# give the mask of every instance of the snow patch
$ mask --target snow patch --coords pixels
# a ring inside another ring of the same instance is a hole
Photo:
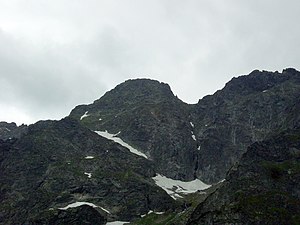
[[[130,223],[131,222],[119,221],[115,221],[113,222],[109,222],[105,224],[107,225],[122,225]]]
[[[192,138],[195,142],[196,140],[197,142],[197,140],[194,134],[193,133]]]
[[[166,213],[164,212],[155,212],[151,210],[148,210],[150,211],[146,214],[141,215],[142,218],[149,214],[153,213],[159,215]]]
[[[261,92],[265,93],[269,90],[264,90]]]
[[[98,207],[104,211],[109,214],[111,214],[110,211],[109,211],[106,209],[102,207],[98,206]]]
[[[106,212],[106,213],[111,214],[108,210],[102,207],[96,205],[92,203],[86,202],[74,202],[76,203],[72,203],[68,205],[67,206],[62,208],[57,208],[61,210],[66,210],[70,208],[75,208],[83,205],[87,205],[95,208],[99,208]]]
[[[121,138],[117,137],[116,136],[121,133],[119,132],[115,134],[111,134],[107,132],[109,131],[95,131],[97,134],[101,136],[110,140],[112,140],[117,143],[128,149],[129,149],[129,151],[135,154],[143,157],[147,159],[149,158],[145,155],[145,154],[134,148],[128,144],[124,142]]]
[[[85,172],[83,173],[89,177],[87,178],[91,178],[92,177],[92,173],[89,173]]]
[[[199,145],[197,149],[198,150],[200,151],[201,147],[201,145]]]
[[[99,118],[99,121],[103,120],[101,119],[103,118]]]
[[[191,121],[190,124],[193,129],[194,127],[194,125]]]
[[[193,193],[199,190],[203,190],[208,188],[212,185],[208,185],[202,182],[201,180],[197,179],[190,181],[187,182],[179,180],[175,180],[171,179],[159,174],[156,175],[156,176],[152,178],[155,181],[156,185],[160,187],[166,191],[170,196],[176,200],[176,199],[181,198],[183,194]]]
[[[226,179],[224,179],[220,181],[216,184],[222,183],[226,181]]]
[[[84,118],[89,116],[88,113],[88,111],[86,111],[80,118],[80,120],[84,119]]]
[[[86,156],[85,159],[94,159],[94,156]]]
[[[72,203],[66,206],[67,207],[59,208],[61,210],[66,210],[70,208],[73,208],[78,207],[84,205],[88,205],[95,208],[95,207],[99,207],[95,205],[95,204],[87,202],[74,202],[76,203]]]

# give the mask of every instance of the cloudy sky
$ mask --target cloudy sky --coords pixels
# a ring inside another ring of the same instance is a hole
[[[12,121],[29,124],[42,119],[59,119],[69,114],[70,110],[79,104],[90,103],[118,84],[128,79],[146,77],[169,83],[174,93],[185,102],[194,103],[207,94],[211,94],[225,85],[232,77],[250,73],[253,69],[280,71],[288,66],[300,70],[300,0],[294,0],[163,0],[0,0],[0,121]]]

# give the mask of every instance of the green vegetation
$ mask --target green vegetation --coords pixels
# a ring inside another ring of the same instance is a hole
[[[274,191],[269,191],[264,193],[253,195],[248,195],[239,193],[238,197],[238,203],[232,208],[237,211],[241,211],[244,216],[261,221],[277,222],[282,221],[296,221],[300,219],[291,212],[299,210],[300,201],[286,192]]]
[[[273,179],[279,179],[283,176],[286,175],[290,175],[299,174],[300,172],[300,162],[295,160],[288,160],[281,162],[276,162],[264,161],[263,160],[262,165],[268,172]]]

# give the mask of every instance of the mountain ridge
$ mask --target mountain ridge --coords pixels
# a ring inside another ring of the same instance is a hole
[[[224,88],[199,100],[197,104],[186,104],[174,95],[169,85],[151,79],[141,79],[125,81],[90,104],[76,106],[65,119],[57,121],[41,121],[29,126],[19,126],[4,122],[0,123],[0,223],[9,224],[72,224],[70,220],[82,221],[89,217],[87,224],[100,223],[119,220],[128,221],[142,220],[141,215],[151,215],[151,211],[173,216],[180,217],[180,224],[195,221],[213,221],[212,217],[201,216],[205,210],[218,211],[214,201],[219,192],[231,199],[230,187],[243,191],[247,182],[242,183],[238,186],[230,186],[228,172],[236,179],[249,168],[250,164],[262,155],[262,146],[267,150],[266,161],[272,161],[272,150],[299,139],[276,142],[276,137],[280,134],[297,132],[300,122],[300,72],[290,68],[281,73],[255,70],[248,75],[234,78],[226,84]],[[187,197],[199,199],[200,206],[177,193],[189,192],[179,185],[185,181],[197,180],[213,185],[207,193],[199,191]],[[281,176],[281,172],[273,165],[266,164],[265,170],[270,172],[267,179],[262,176],[267,183],[274,184],[273,176]],[[252,215],[228,210],[226,215],[244,222],[253,221]],[[289,178],[297,180],[298,172],[283,178],[289,182],[281,182],[282,189],[291,188]],[[272,191],[273,186],[258,183],[256,187]],[[84,202],[89,203],[83,207],[70,208],[69,205],[80,205]],[[284,149],[276,160],[285,160]],[[290,220],[291,208],[285,208]],[[256,154],[256,158],[249,155],[249,149]],[[223,199],[224,207],[228,209],[227,201]],[[244,191],[245,196],[251,196],[250,192]],[[265,143],[269,143],[275,148],[267,147]],[[289,171],[284,167],[284,175]],[[298,152],[297,145],[293,152]],[[221,214],[219,220],[224,221]],[[288,201],[294,198],[289,196]],[[292,169],[298,168],[296,164]],[[220,183],[225,177],[226,181]]]
[[[168,85],[148,79],[129,80],[119,85],[91,104],[79,106],[72,110],[69,116],[80,121],[84,125],[93,130],[108,130],[112,133],[121,132],[120,137],[137,148],[157,163],[158,171],[174,179],[190,180],[198,178],[206,182],[213,183],[220,181],[225,177],[225,173],[234,163],[238,161],[248,145],[256,141],[262,140],[269,133],[276,129],[285,129],[279,124],[284,124],[286,110],[296,102],[299,96],[300,84],[300,73],[294,69],[288,68],[281,73],[255,70],[248,75],[235,78],[228,82],[222,90],[218,90],[215,94],[204,97],[196,104],[188,104],[183,102],[174,95]],[[221,154],[220,158],[214,156],[207,158],[212,154]],[[87,112],[89,116],[80,119]]]

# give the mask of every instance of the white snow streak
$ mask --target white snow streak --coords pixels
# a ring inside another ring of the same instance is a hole
[[[94,156],[86,156],[85,159],[94,159]]]
[[[117,221],[113,221],[115,222],[109,222],[105,224],[107,225],[122,225],[130,223],[131,222]]]
[[[156,176],[152,178],[158,186],[165,190],[172,198],[177,199],[182,197],[180,195],[184,194],[193,193],[199,190],[203,190],[208,188],[212,185],[208,185],[204,183],[200,180],[196,179],[192,181],[186,182],[178,180],[174,180],[166,177],[159,174],[156,175]]]
[[[123,141],[121,138],[117,137],[116,136],[121,132],[119,132],[116,134],[111,134],[107,132],[109,131],[95,131],[97,134],[101,136],[110,140],[112,140],[117,143],[128,149],[129,149],[129,151],[135,154],[143,157],[147,159],[149,158],[143,153],[139,151]]]
[[[108,210],[102,207],[97,206],[100,208],[104,211],[109,214],[111,214]]]
[[[149,214],[153,213],[159,215],[166,213],[164,212],[155,212],[151,210],[148,210],[150,211],[146,214],[141,215],[141,219],[142,218]]]
[[[190,124],[193,129],[194,127],[194,125],[191,121]]]
[[[70,208],[73,208],[78,207],[83,205],[87,205],[92,207],[97,208],[97,207],[102,209],[104,211],[109,214],[112,214],[109,211],[102,207],[96,205],[92,203],[86,202],[74,202],[76,203],[72,203],[66,206],[67,207],[59,208],[61,210],[66,210]]]
[[[151,210],[149,210],[149,212],[145,215],[153,213],[156,214],[160,215],[166,213],[164,212],[155,212]]]
[[[193,133],[192,138],[195,142],[196,140],[197,142],[197,140],[194,134]]]
[[[95,208],[99,206],[96,206],[95,204],[87,202],[76,202],[71,204],[70,204],[63,208],[58,208],[61,210],[66,210],[70,208],[73,208],[78,207],[83,205],[87,205]]]
[[[88,114],[88,112],[87,110],[84,114],[84,116],[83,114],[80,118],[81,121],[83,118],[90,116]]]
[[[89,173],[85,172],[83,173],[89,177],[87,178],[91,178],[92,177],[92,173]]]

